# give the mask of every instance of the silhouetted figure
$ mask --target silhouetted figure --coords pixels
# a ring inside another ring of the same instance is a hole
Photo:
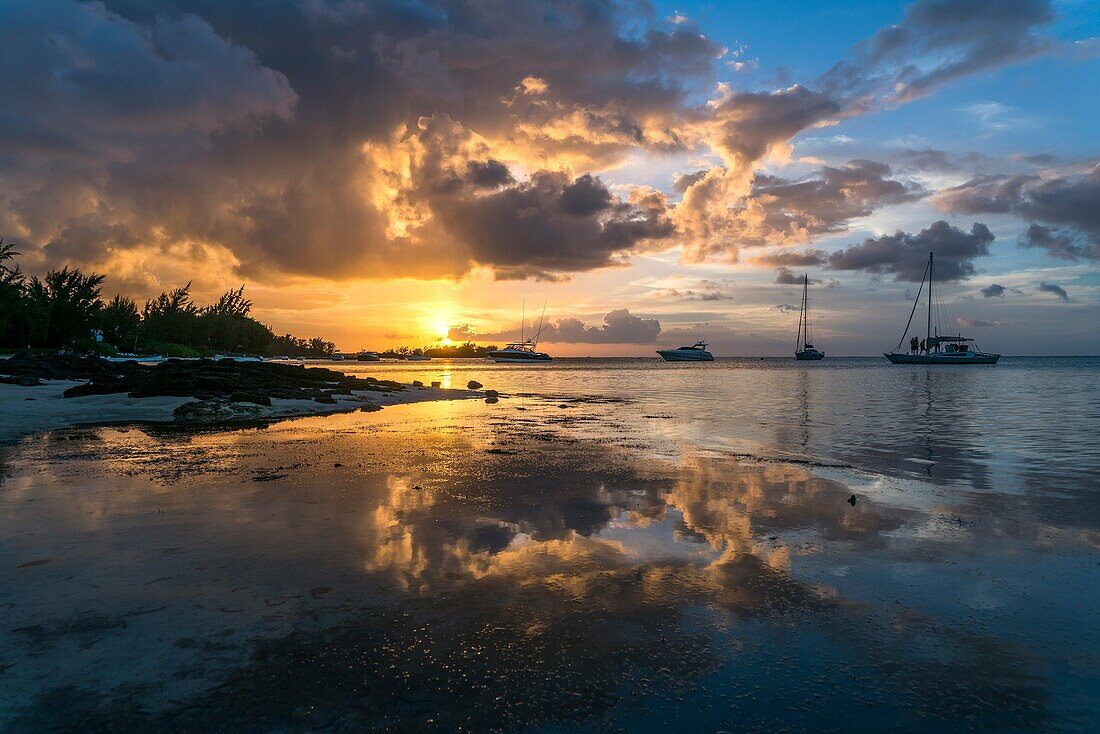
[[[925,340],[920,340],[919,347],[921,353],[926,352],[926,345]]]
[[[854,507],[856,505],[857,499],[856,495],[853,494],[847,501],[850,505]]]
[[[919,348],[919,340],[917,336],[912,336],[910,342],[910,353],[914,353],[918,352]]]

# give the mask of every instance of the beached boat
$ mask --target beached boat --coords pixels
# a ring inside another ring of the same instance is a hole
[[[996,364],[1001,355],[983,352],[977,346],[974,339],[960,335],[940,335],[939,331],[942,306],[937,313],[937,320],[933,325],[934,299],[934,254],[930,253],[929,260],[906,327],[894,351],[883,355],[893,364]],[[924,287],[927,282],[927,313],[925,338],[920,340],[919,335],[910,336],[909,330]],[[909,339],[909,352],[901,351],[907,336]]]
[[[817,349],[810,343],[811,331],[810,312],[808,298],[808,274],[804,274],[804,284],[795,354],[796,360],[805,361],[816,361],[824,358],[825,353]]]
[[[542,363],[552,361],[552,357],[545,353],[537,351],[538,338],[543,329],[546,304],[544,303],[543,313],[540,319],[539,326],[533,338],[524,338],[525,302],[521,318],[521,341],[509,343],[502,349],[488,351],[486,354],[487,358],[499,363]]]
[[[714,357],[707,349],[708,343],[702,340],[697,342],[692,346],[683,346],[676,349],[658,350],[656,351],[665,361],[674,362],[690,362],[713,361]]]
[[[158,362],[162,361],[167,358],[162,355],[140,355],[129,353],[124,353],[120,352],[113,356],[103,357],[106,361],[118,363],[132,361],[147,363]]]
[[[255,355],[241,355],[221,354],[219,353],[214,355],[214,360],[219,361],[228,359],[237,362],[263,362],[265,358]]]

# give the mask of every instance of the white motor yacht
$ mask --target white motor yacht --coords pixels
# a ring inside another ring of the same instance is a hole
[[[656,351],[665,361],[674,362],[688,362],[713,361],[714,357],[707,349],[708,343],[704,341],[698,341],[692,346],[684,346],[676,349],[660,350]]]

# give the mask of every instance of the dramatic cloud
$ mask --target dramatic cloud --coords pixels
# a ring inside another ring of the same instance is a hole
[[[958,317],[955,322],[961,326],[969,328],[990,328],[1002,326],[1002,322],[977,319],[968,317]]]
[[[786,267],[780,267],[776,268],[776,278],[774,282],[777,284],[790,285],[803,285],[804,281],[803,275],[796,274]],[[819,281],[814,279],[810,279],[810,283],[818,283]]]
[[[908,7],[901,23],[885,28],[856,46],[848,58],[830,69],[820,80],[822,88],[831,93],[857,97],[881,94],[886,102],[905,102],[922,96],[958,78],[1026,60],[1054,49],[1054,41],[1036,31],[1051,24],[1055,15],[1051,0],[1000,0],[994,3],[975,0],[919,0]]]
[[[1070,300],[1068,294],[1065,289],[1058,285],[1044,282],[1041,282],[1036,288],[1041,292],[1053,294],[1062,300],[1066,301]]]
[[[730,199],[728,190],[721,185],[726,179],[708,176],[691,187],[674,219],[701,236],[687,246],[687,257],[692,260],[702,260],[722,253],[733,260],[742,248],[802,244],[824,235],[845,231],[851,220],[869,215],[880,207],[912,200],[924,195],[919,187],[889,178],[891,170],[887,164],[866,160],[854,160],[841,167],[824,166],[816,176],[798,180],[762,175],[757,175],[747,195]],[[815,250],[806,253],[769,255],[753,260],[762,264],[816,264]],[[706,227],[699,229],[700,218],[692,219],[691,207],[700,207],[706,212]],[[720,196],[724,212],[720,215],[707,196]]]
[[[969,234],[941,220],[916,234],[902,232],[865,239],[863,243],[833,253],[829,256],[828,267],[837,270],[859,270],[879,274],[893,274],[898,281],[920,282],[924,276],[929,252],[935,252],[935,278],[941,282],[960,280],[975,274],[974,258],[990,255],[988,247],[995,237],[984,224],[974,223]]]
[[[824,265],[827,261],[828,255],[824,250],[809,249],[801,252],[789,251],[758,256],[753,258],[753,263],[769,266],[782,266],[795,267]]]
[[[1100,260],[1100,239],[1089,240],[1079,232],[1071,229],[1056,229],[1035,223],[1032,223],[1024,235],[1020,237],[1018,242],[1021,247],[1044,249],[1051,257],[1071,261],[1083,259]]]
[[[1044,222],[1055,227],[1033,224],[1020,242],[1021,246],[1042,248],[1055,258],[1071,260],[1086,259],[1093,260],[1100,259],[1100,179],[1100,164],[1083,176],[1063,176],[1045,179],[1034,175],[993,175],[977,177],[960,186],[949,189],[937,196],[936,204],[947,211],[972,214],[985,213],[1013,213],[1022,218]]]
[[[605,314],[602,325],[590,326],[578,319],[569,316],[543,325],[538,341],[550,343],[625,344],[653,343],[661,332],[660,320],[642,318],[632,314],[626,309],[618,309]],[[518,327],[513,330],[490,333],[478,333],[467,325],[451,327],[448,337],[456,341],[501,342],[521,339],[521,331]],[[522,331],[529,337],[533,336],[537,329],[529,323]]]
[[[796,135],[875,108],[911,99],[953,79],[1028,58],[1050,47],[1038,32],[1053,17],[1046,2],[953,0],[918,0],[901,21],[855,47],[845,60],[811,84],[789,84],[777,89],[739,90],[718,81],[725,49],[685,18],[665,22],[642,0],[531,0],[503,4],[462,0],[236,0],[222,4],[205,0],[42,0],[0,5],[0,88],[6,93],[0,123],[0,234],[18,240],[34,267],[70,262],[120,272],[128,282],[157,279],[151,270],[175,267],[273,281],[287,275],[326,278],[459,278],[484,267],[500,278],[560,278],[571,273],[624,264],[633,253],[680,247],[686,260],[735,259],[745,247],[786,246],[845,231],[853,220],[923,194],[880,163],[856,160],[803,180],[755,175],[762,164],[786,161]],[[678,203],[646,187],[608,188],[598,175],[638,156],[671,154],[721,162],[677,179]],[[1035,215],[1036,220],[1060,226],[1078,225]]]
[[[991,285],[980,290],[984,298],[1002,297],[1006,290],[1006,288],[999,284],[991,284]]]

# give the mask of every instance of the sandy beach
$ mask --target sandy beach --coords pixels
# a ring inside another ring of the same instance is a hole
[[[0,443],[9,442],[23,436],[73,425],[125,423],[170,423],[176,420],[174,410],[195,400],[191,397],[159,397],[133,398],[124,393],[64,398],[65,389],[83,384],[83,381],[51,380],[40,386],[22,386],[0,383]],[[335,403],[320,403],[312,400],[272,399],[270,406],[247,403],[227,403],[217,416],[218,421],[262,421],[345,412],[428,401],[485,398],[484,393],[479,391],[409,385],[403,390],[389,393],[354,391],[346,395],[335,395]]]

